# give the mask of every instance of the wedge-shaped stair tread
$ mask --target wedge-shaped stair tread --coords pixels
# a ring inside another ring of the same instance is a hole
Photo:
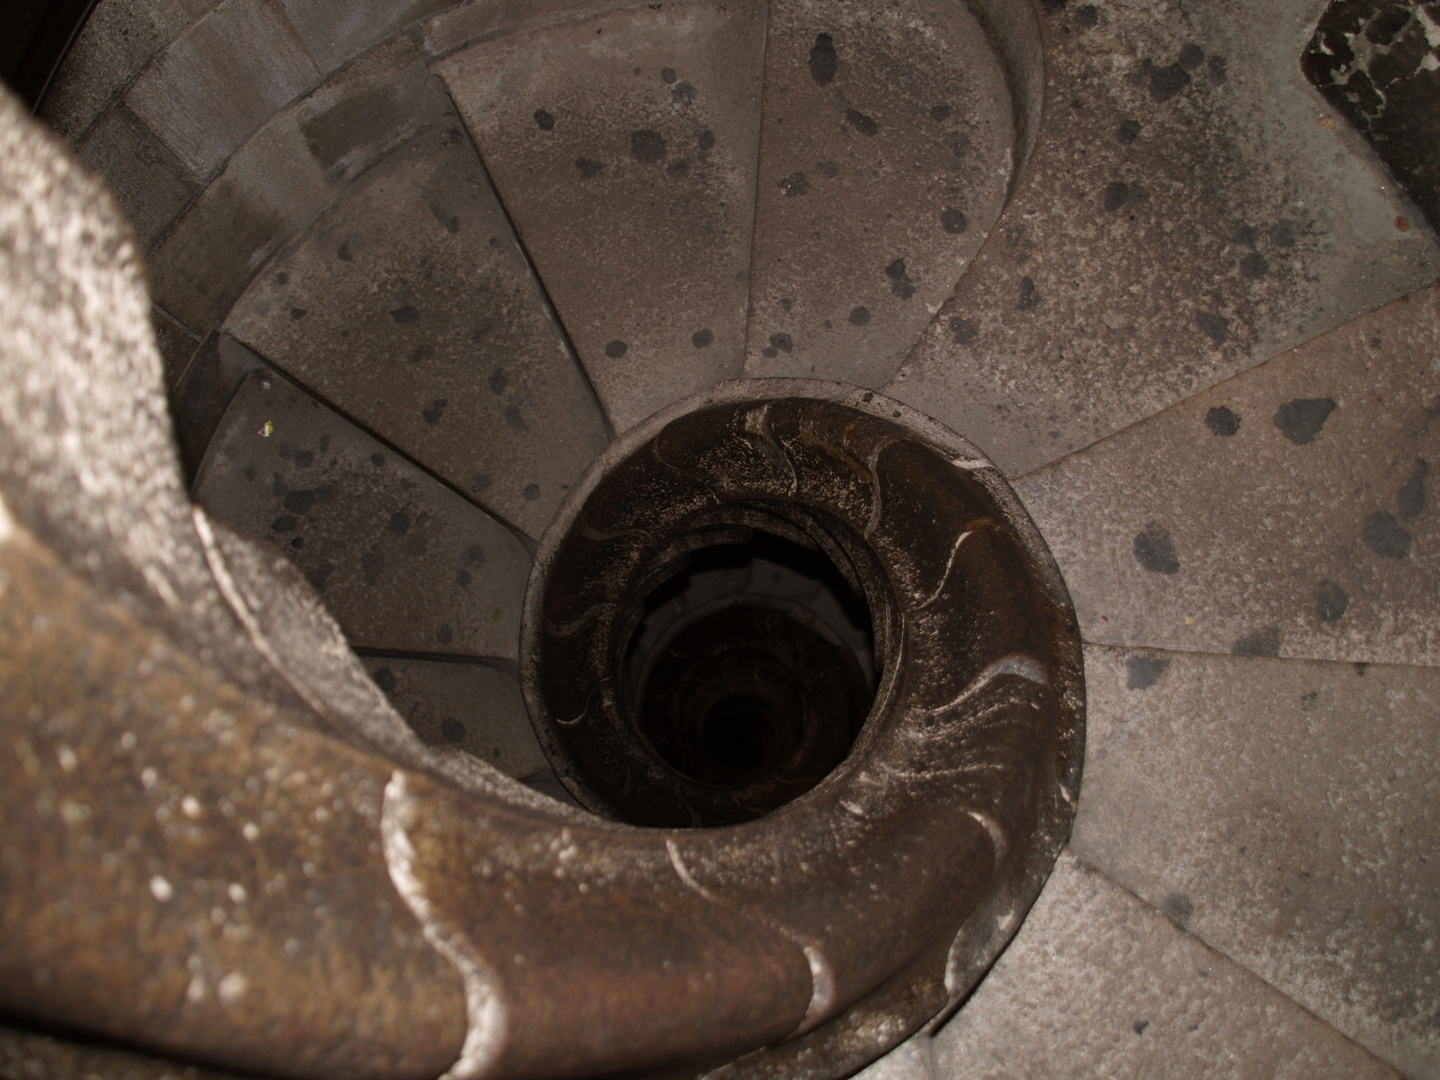
[[[616,429],[623,430],[658,408],[741,371],[759,127],[764,6],[752,0],[724,6],[683,3],[556,23],[471,46],[438,65]]]
[[[538,537],[569,485],[607,441],[603,420],[463,131],[454,126],[431,133],[379,163],[266,270],[234,307],[225,327],[240,340],[511,523]]]
[[[813,376],[879,387],[890,377],[948,296],[1001,210],[1013,161],[1014,123],[1004,73],[981,26],[965,5],[916,0],[871,9],[831,0],[782,0],[771,4],[746,369],[751,376]]]
[[[519,614],[530,562],[525,546],[504,526],[286,379],[262,369],[247,378],[224,416],[198,475],[194,495],[211,516],[248,538],[267,541],[286,553],[317,589],[355,647],[513,659],[517,649]]]
[[[1268,357],[1435,280],[1440,261],[1375,163],[1352,148],[1343,121],[1336,125],[1297,63],[1319,8],[1310,0],[1242,0],[1238,4],[1197,8],[1045,3],[1045,108],[1037,146],[1013,199],[954,295],[885,391],[965,434],[1011,476],[1023,474],[1145,417]]]
[[[1066,852],[1062,857],[1015,939],[961,1011],[933,1040],[934,1075],[982,1080],[1047,1080],[1052,1077],[1212,1077],[1218,1080],[1249,1080],[1254,1077],[1398,1080],[1400,1075],[1235,963],[1213,951],[1108,879]]]
[[[1440,929],[1440,747],[1440,669],[1133,651],[1087,647],[1087,767],[1072,847],[1077,854],[1332,1025],[1413,1077],[1440,1074],[1440,977],[1431,947]]]
[[[1104,644],[1376,662],[1440,665],[1440,516],[1431,469],[1440,466],[1440,375],[1433,362],[1440,349],[1440,286],[1393,303],[1018,482],[1016,489],[1045,536],[1067,580],[1085,640]]]

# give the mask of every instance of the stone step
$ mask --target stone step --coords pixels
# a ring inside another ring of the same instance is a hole
[[[962,432],[1011,476],[1029,472],[1440,277],[1440,253],[1410,220],[1392,181],[1310,86],[1298,65],[1320,7],[1312,0],[1241,0],[1202,8],[1046,3],[1041,21],[1045,42],[1045,104],[1038,145],[1017,191],[957,290],[885,391]]]
[[[1003,204],[1014,163],[1015,126],[1006,74],[977,18],[967,6],[924,0],[867,8],[829,0],[771,0],[768,36],[746,371],[748,375],[826,378],[879,387],[895,372],[981,245]]]
[[[1085,640],[1111,645],[1440,666],[1440,522],[1430,470],[1440,462],[1440,288],[1435,286],[1354,321],[1019,481],[1016,489],[1051,547],[1070,587]]]
[[[603,419],[468,139],[457,123],[431,131],[374,166],[260,274],[234,307],[224,325],[228,332],[508,522],[538,538],[571,483],[608,440]]]
[[[546,23],[464,48],[437,64],[616,430],[624,430],[657,409],[741,371],[754,200],[765,10],[760,0],[739,0],[723,6],[686,2]]]
[[[355,647],[513,660],[517,657],[520,610],[530,567],[529,551],[510,530],[340,414],[278,374],[259,368],[242,383],[220,424],[199,471],[193,494],[209,515],[243,537],[268,543],[286,554],[316,589]]]
[[[1440,1076],[1440,976],[1432,951],[1440,926],[1440,726],[1440,669],[1142,651],[1087,646],[1087,771],[1071,850],[1189,930],[1409,1076]]]

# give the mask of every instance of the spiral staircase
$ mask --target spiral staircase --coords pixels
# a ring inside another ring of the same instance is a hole
[[[445,780],[577,829],[596,806],[530,719],[522,626],[553,526],[596,487],[593,466],[657,415],[721,399],[736,380],[824,380],[933,419],[979,448],[1008,480],[1059,565],[1084,645],[1085,767],[1072,832],[1032,907],[985,909],[997,950],[919,1031],[867,1014],[846,1031],[853,1049],[769,1066],[776,1077],[854,1073],[879,1080],[1052,1076],[1440,1076],[1440,249],[1417,211],[1299,66],[1324,2],[99,0],[36,113],[106,182],[116,209],[7,102],[6,158],[45,160],[50,180],[7,181],[6,235],[25,236],[22,219],[74,251],[60,299],[8,268],[10,294],[48,315],[7,314],[7,341],[42,335],[70,350],[5,400],[10,684],[41,694],[37,664],[65,649],[86,652],[43,616],[97,581],[129,599],[94,616],[93,638],[140,640],[147,632],[198,644],[201,672],[159,640],[131,669],[117,652],[94,661],[109,680],[151,688],[155,715],[123,723],[127,762],[201,731],[264,785],[228,789],[121,765],[95,779],[87,799],[45,789],[5,807],[10,916],[27,890],[57,898],[25,933],[46,939],[50,960],[0,944],[0,958],[28,957],[27,982],[1,997],[0,1073],[21,1076],[356,1075],[343,1044],[410,1029],[373,1075],[484,1075],[473,996],[462,1041],[446,1012],[463,948],[427,929],[386,945],[384,965],[343,951],[420,913],[398,867],[428,858],[404,847],[427,829],[480,860],[487,828],[431,808],[423,827],[389,818]],[[774,546],[693,567],[649,610],[637,641],[724,594],[802,609],[874,694],[875,640],[839,582]],[[385,851],[343,829],[302,729],[250,731],[247,709],[362,716],[357,738],[428,774],[409,803],[346,757],[356,805],[386,802]],[[151,934],[150,907],[173,911],[174,873],[105,864],[86,831],[133,804],[188,841],[213,883],[196,880],[198,924]],[[309,932],[333,942],[292,1026],[265,1011],[267,978],[244,974],[245,942]],[[6,766],[15,776],[85,776],[63,722],[7,705]],[[289,869],[324,892],[324,930],[261,926],[246,911]],[[102,1011],[123,990],[135,999],[108,1028],[46,1010],[67,964],[87,971]],[[556,1056],[514,1068],[580,1074],[563,1033],[587,1023],[583,994],[546,1012]],[[185,715],[159,682],[204,679],[233,722]],[[72,896],[110,892],[125,917],[74,916]],[[139,936],[148,960],[111,969],[110,935]],[[398,894],[343,900],[380,861]],[[1414,4],[1409,25],[1440,57],[1440,15]],[[254,847],[261,826],[294,825],[296,851]],[[721,1071],[739,1049],[718,1035],[691,1054]],[[63,314],[97,303],[120,311],[110,331]],[[556,933],[555,955],[586,949],[584,926]],[[170,550],[164,537],[193,528],[196,552]],[[717,1012],[692,1021],[720,1028],[757,1021]]]

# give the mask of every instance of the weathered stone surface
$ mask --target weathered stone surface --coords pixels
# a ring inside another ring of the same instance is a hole
[[[660,12],[647,7],[559,22],[471,46],[438,65],[615,429],[622,431],[660,407],[741,370],[759,124],[765,6],[754,0],[724,6],[685,3]]]
[[[199,341],[187,330],[161,309],[152,305],[151,318],[157,347],[162,359],[165,385],[168,392],[176,388],[200,345]]]
[[[1125,2],[1045,6],[1047,87],[1040,140],[1025,178],[971,269],[886,391],[948,424],[979,445],[1009,475],[1023,474],[1124,427],[1294,345],[1436,279],[1440,257],[1419,230],[1398,231],[1395,218],[1405,213],[1388,180],[1317,101],[1297,62],[1320,8],[1318,0],[1232,0],[1191,8]]]
[[[115,1049],[103,1048],[90,1043],[72,1042],[9,1027],[0,1027],[0,1073],[26,1080],[115,1080],[234,1080],[233,1074],[220,1073]]]
[[[273,544],[302,570],[356,646],[469,656],[516,657],[519,616],[530,560],[525,548],[505,527],[287,380],[262,369],[249,377],[235,396],[210,446],[195,485],[195,496],[211,515],[241,535]]]
[[[6,840],[0,863],[6,885],[0,909],[0,1005],[10,1014],[71,1026],[154,1049],[243,1070],[290,1076],[430,1077],[457,1058],[466,1028],[461,977],[430,945],[393,888],[380,843],[381,802],[391,765],[343,746],[299,717],[264,706],[68,572],[22,529],[0,547],[0,675],[7,715],[0,821]]]
[[[930,1037],[922,1032],[903,1043],[856,1075],[854,1080],[936,1080],[933,1064],[933,1051]]]
[[[427,127],[447,122],[449,103],[408,40],[400,40],[373,51],[273,118],[233,156],[223,172],[199,196],[151,258],[151,280],[157,301],[198,336],[204,336],[220,322],[259,268],[290,238],[304,229],[344,189],[345,183]]]
[[[464,133],[457,125],[428,134],[375,167],[262,274],[235,305],[225,329],[412,457],[532,536],[540,535],[569,486],[607,442],[601,413]]]
[[[190,201],[198,189],[181,164],[159,139],[134,120],[124,108],[116,107],[106,111],[76,148],[77,154],[86,165],[101,175],[121,206],[144,247],[149,247]]]
[[[872,9],[835,0],[775,0],[770,7],[746,372],[753,376],[811,376],[880,387],[893,374],[952,290],[1000,213],[1014,161],[1014,124],[1005,74],[978,20],[965,5],[919,0]]]
[[[322,72],[333,71],[371,46],[390,36],[407,24],[452,5],[454,0],[299,0],[281,0],[286,16]]]
[[[554,787],[553,775],[531,725],[516,677],[490,665],[369,656],[363,662],[370,675],[405,720],[427,745],[459,748],[521,781],[534,777]]]
[[[1278,1078],[1351,1077],[1398,1080],[1399,1074],[1246,971],[1175,927],[1170,921],[1070,855],[1064,855],[1012,944],[960,1012],[933,1038],[934,1074],[946,1080],[1039,1080],[1055,1076],[1154,1077]]]
[[[112,101],[133,81],[151,59],[213,8],[220,0],[100,0],[89,15],[39,104],[38,116],[72,143],[80,138]]]
[[[444,57],[464,46],[512,32],[525,23],[552,18],[560,14],[603,13],[615,10],[614,0],[493,0],[487,3],[460,3],[445,9],[424,22],[421,33],[426,52],[434,58]]]
[[[1440,664],[1440,517],[1431,470],[1440,464],[1440,288],[1431,288],[1372,313],[1021,480],[1015,486],[1063,569],[1086,640],[1105,644],[1376,662]]]
[[[126,103],[184,161],[198,178],[207,177],[282,107],[319,79],[320,74],[287,22],[261,0],[226,0],[188,30],[151,64],[126,95]]]
[[[1187,928],[1410,1076],[1440,1073],[1440,978],[1433,956],[1440,934],[1440,743],[1440,670],[1411,667],[1289,662],[1265,658],[1138,652],[1091,646],[1086,652],[1088,727],[1086,780],[1071,846],[1075,852]]]

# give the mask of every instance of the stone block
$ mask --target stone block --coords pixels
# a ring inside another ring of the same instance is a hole
[[[452,5],[454,0],[281,0],[286,15],[321,71],[327,73],[335,70],[370,47],[390,36],[406,25]]]
[[[149,248],[193,198],[198,188],[182,164],[156,136],[139,123],[122,107],[114,107],[105,112],[76,147],[77,154],[86,165],[102,176],[125,212],[143,247]]]

